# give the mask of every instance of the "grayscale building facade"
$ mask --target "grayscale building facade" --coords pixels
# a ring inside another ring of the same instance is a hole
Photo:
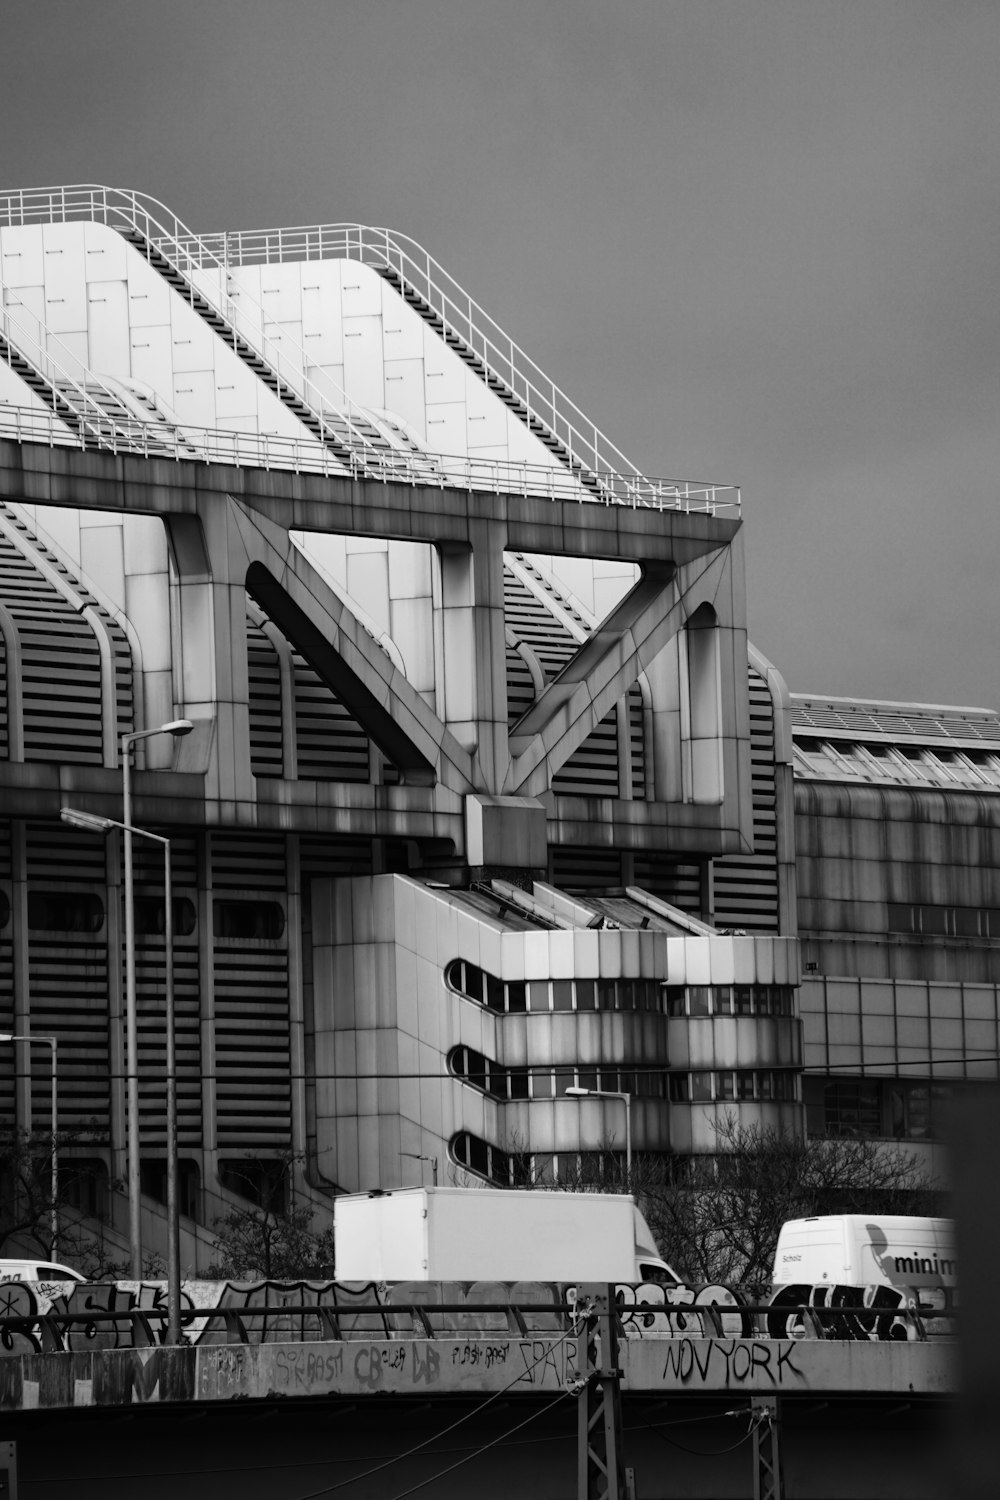
[[[88,1131],[70,1150],[93,1164],[93,1209],[125,1169],[126,1111],[121,837],[67,826],[63,807],[122,821],[122,738],[185,718],[194,728],[181,740],[155,732],[135,745],[132,822],[171,839],[180,1147],[188,1260],[245,1180],[246,1162],[300,1161],[296,1191],[323,1207],[333,1191],[427,1181],[429,1162],[465,1181],[567,1174],[625,1139],[624,1101],[566,1092],[625,1094],[634,1151],[683,1156],[713,1151],[720,1116],[786,1129],[906,1139],[934,1160],[940,1105],[954,1087],[997,1078],[1000,724],[988,711],[797,698],[747,640],[740,498],[736,489],[644,477],[418,245],[356,224],[195,237],[157,202],[91,186],[0,194],[0,973],[0,1031],[59,1038],[61,1126]],[[158,1242],[165,1154],[163,858],[138,839],[133,883],[145,1236]],[[45,1049],[0,1045],[0,1096],[7,1121],[42,1128],[48,1098]]]

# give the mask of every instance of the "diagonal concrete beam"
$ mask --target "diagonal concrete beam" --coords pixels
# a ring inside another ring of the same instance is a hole
[[[411,785],[439,781],[460,793],[481,789],[475,759],[460,744],[313,567],[282,528],[230,496],[231,517],[244,553],[247,588],[348,708]]]
[[[722,618],[729,620],[728,595],[729,550],[724,548],[678,569],[648,569],[630,592],[582,646],[514,728],[510,740],[512,760],[504,790],[509,795],[540,796],[548,789],[555,774],[702,604],[726,601]]]

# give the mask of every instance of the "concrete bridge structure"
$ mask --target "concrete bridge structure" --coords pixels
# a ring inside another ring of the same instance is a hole
[[[86,1287],[48,1303],[36,1287],[34,1316],[6,1316],[0,1329],[0,1443],[14,1441],[22,1496],[89,1496],[204,1494],[284,1497],[295,1500],[335,1493],[392,1499],[420,1488],[439,1495],[581,1497],[706,1500],[726,1496],[820,1500],[939,1496],[948,1427],[956,1402],[956,1347],[950,1322],[925,1323],[904,1312],[890,1325],[864,1310],[755,1307],[722,1288],[684,1289],[675,1302],[656,1297],[658,1287],[624,1289],[609,1317],[613,1289],[537,1285],[214,1285],[187,1286],[184,1346],[164,1347],[165,1296],[162,1285]]]

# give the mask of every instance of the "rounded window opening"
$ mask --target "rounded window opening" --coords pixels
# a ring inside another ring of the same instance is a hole
[[[28,924],[30,930],[70,933],[98,933],[104,922],[104,906],[97,894],[35,891],[28,894],[27,908]]]

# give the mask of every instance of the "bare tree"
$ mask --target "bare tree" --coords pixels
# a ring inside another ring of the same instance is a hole
[[[914,1213],[941,1212],[945,1198],[913,1153],[865,1138],[803,1138],[768,1127],[742,1125],[730,1114],[717,1125],[717,1151],[709,1156],[688,1158],[674,1181],[664,1171],[658,1183],[646,1162],[633,1188],[668,1261],[695,1281],[742,1285],[755,1294],[769,1288],[778,1233],[786,1220],[813,1215],[845,1212]]]
[[[847,1212],[886,1213],[941,1213],[947,1198],[911,1152],[867,1138],[805,1138],[773,1128],[742,1124],[730,1113],[716,1125],[716,1150],[709,1155],[677,1157],[634,1155],[630,1173],[613,1141],[598,1155],[588,1153],[573,1170],[560,1158],[558,1179],[548,1159],[529,1156],[517,1139],[505,1143],[510,1160],[523,1165],[516,1184],[572,1191],[631,1193],[635,1197],[667,1262],[693,1283],[740,1285],[754,1296],[769,1290],[778,1233],[785,1220],[813,1215]]]
[[[235,1206],[215,1221],[217,1257],[208,1273],[217,1278],[285,1280],[332,1274],[334,1255],[332,1223],[314,1229],[316,1212],[309,1203],[296,1204],[292,1195],[295,1168],[300,1158],[290,1152],[274,1159],[247,1158],[228,1172],[231,1183],[248,1200],[245,1206]]]
[[[11,1126],[0,1130],[0,1249],[9,1253],[9,1245],[31,1246],[45,1259],[50,1253],[53,1206],[58,1210],[60,1261],[81,1253],[89,1237],[82,1229],[85,1220],[93,1224],[95,1215],[80,1208],[81,1201],[106,1195],[104,1190],[115,1186],[102,1176],[102,1193],[95,1195],[92,1190],[99,1163],[69,1155],[69,1149],[92,1144],[101,1137],[97,1123],[57,1133],[33,1132]],[[54,1201],[52,1190],[52,1162],[54,1149],[59,1153],[58,1190]]]

